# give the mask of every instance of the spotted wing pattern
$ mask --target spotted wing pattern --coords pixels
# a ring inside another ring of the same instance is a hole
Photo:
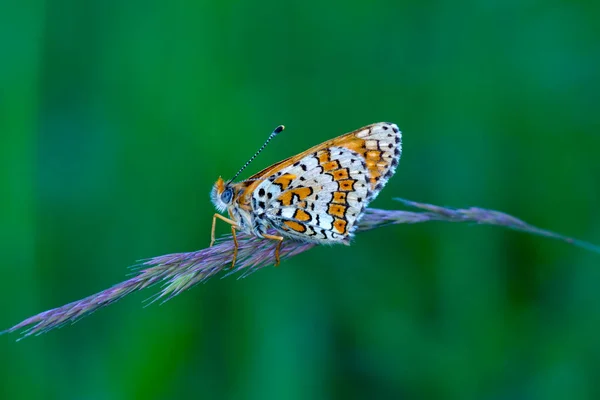
[[[357,131],[350,134],[349,143],[345,146],[351,150],[355,151],[363,157],[370,175],[371,190],[369,201],[376,197],[392,175],[394,174],[400,158],[402,149],[401,139],[402,137],[401,133],[396,125],[391,123],[378,123],[362,128]],[[340,138],[342,142],[345,142],[344,135]]]
[[[299,155],[278,164],[278,168],[270,168],[250,178],[256,180],[251,191],[251,201],[254,217],[254,231],[261,231],[271,226],[285,235],[304,240],[328,243],[348,241],[367,204],[374,199],[394,172],[401,153],[401,134],[396,125],[388,123],[380,123],[365,127],[314,147]]]
[[[344,241],[353,230],[354,224],[364,209],[369,191],[368,174],[365,164],[356,153],[341,147],[333,147],[320,150],[307,156],[277,173],[261,184],[253,194],[253,206],[257,216],[264,216],[257,222],[275,228],[288,236],[319,242]]]

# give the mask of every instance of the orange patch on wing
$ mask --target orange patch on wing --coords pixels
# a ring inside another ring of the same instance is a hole
[[[284,192],[276,199],[286,206],[290,206],[294,200],[294,197],[297,197],[301,201],[305,199],[312,194],[312,189],[309,187],[300,187]]]
[[[344,234],[346,233],[347,221],[345,220],[336,218],[333,224],[334,229],[340,233],[340,234]]]
[[[334,160],[334,161],[327,162],[320,165],[324,168],[322,169],[327,172],[328,171],[336,170],[341,167],[338,161]]]
[[[286,225],[291,229],[297,232],[298,232],[302,233],[306,231],[306,227],[302,224],[298,222],[292,221],[284,221],[285,226]]]
[[[285,206],[290,206],[292,201],[293,197],[291,192],[285,192],[278,197],[278,201],[279,201]]]
[[[350,191],[354,190],[354,183],[357,181],[350,179],[346,179],[348,180],[342,180],[338,182],[339,184],[339,190],[342,191]]]
[[[296,188],[290,191],[291,194],[298,196],[300,200],[304,200],[305,199],[313,193],[312,189],[308,187],[299,187],[301,188]]]
[[[336,145],[340,145],[338,146],[344,147],[354,152],[364,156],[366,149],[365,144],[365,140],[358,138],[354,137],[350,139],[348,138],[344,138],[345,140],[339,142],[341,143],[333,143]]]
[[[274,183],[279,185],[281,186],[281,190],[286,190],[289,186],[292,181],[296,178],[296,176],[292,174],[286,174],[281,176],[274,180]]]
[[[293,197],[291,192],[285,192],[278,197],[278,201],[279,201],[285,206],[290,206],[292,201],[292,199]]]
[[[343,169],[339,169],[333,172],[333,176],[336,181],[347,179],[349,178],[349,172],[347,168]]]
[[[318,155],[319,163],[321,164],[326,163],[330,161],[330,154],[328,150],[325,150]]]
[[[308,213],[301,209],[297,209],[295,213],[294,214],[293,218],[297,220],[307,222],[305,221],[310,221],[312,218]]]
[[[333,195],[332,203],[341,204],[346,204],[346,193],[344,192],[334,192]]]
[[[366,141],[362,139],[354,137],[355,138],[346,138],[340,143],[335,143],[335,144],[353,151],[363,156],[370,176],[370,181],[373,189],[382,174],[387,168],[388,166],[387,162],[382,166],[381,151],[377,150],[366,150]],[[352,190],[350,189],[341,189],[344,190]]]
[[[345,215],[346,207],[342,205],[334,204],[330,204],[328,208],[328,214],[331,215],[342,218],[344,218]]]
[[[376,181],[381,175],[381,171],[385,169],[378,166],[376,161],[369,159],[366,162],[367,168],[369,171],[371,179],[370,178],[371,182],[372,182]]]
[[[381,151],[374,150],[370,150],[366,152],[366,159],[368,160],[379,161],[381,158]]]

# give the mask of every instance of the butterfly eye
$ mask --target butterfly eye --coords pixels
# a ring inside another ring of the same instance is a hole
[[[229,204],[231,201],[233,196],[233,192],[231,188],[226,188],[222,194],[221,195],[221,199],[224,203]]]

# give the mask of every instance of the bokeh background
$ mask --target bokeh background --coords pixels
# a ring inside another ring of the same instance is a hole
[[[135,260],[162,254],[194,250],[208,246],[213,209],[208,194],[217,176],[231,177],[279,123],[288,127],[252,165],[246,175],[322,141],[383,119],[398,123],[404,134],[404,151],[399,170],[372,207],[399,208],[393,197],[458,207],[475,205],[505,211],[539,226],[600,244],[600,73],[600,6],[594,1],[374,1],[370,2],[68,1],[31,1],[0,4],[0,325],[4,329],[33,314],[90,295],[124,279]],[[388,227],[359,235],[351,247],[321,247],[244,279],[213,279],[161,306],[141,307],[154,290],[138,293],[72,326],[15,344],[16,335],[0,336],[0,399],[176,399],[192,397],[250,399],[406,398],[411,399],[600,399],[600,256],[559,242],[492,227],[431,223]]]

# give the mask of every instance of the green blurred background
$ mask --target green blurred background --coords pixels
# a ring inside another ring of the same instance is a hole
[[[457,207],[474,205],[502,210],[537,225],[600,244],[600,109],[600,6],[595,1],[376,1],[372,2],[42,1],[8,2],[0,4],[0,326],[4,329],[35,313],[90,295],[124,279],[135,259],[207,247],[213,210],[208,194],[217,176],[231,177],[279,123],[288,127],[250,167],[246,175],[334,136],[383,119],[398,123],[404,134],[404,152],[399,169],[373,207],[398,208],[393,196]],[[352,247],[321,247],[243,279],[213,279],[161,306],[141,307],[153,288],[130,297],[72,326],[15,344],[16,335],[0,336],[0,399],[145,399],[214,398],[257,399],[397,398],[420,399],[600,399],[600,256],[562,243],[497,228],[433,223],[390,227],[358,235]]]

